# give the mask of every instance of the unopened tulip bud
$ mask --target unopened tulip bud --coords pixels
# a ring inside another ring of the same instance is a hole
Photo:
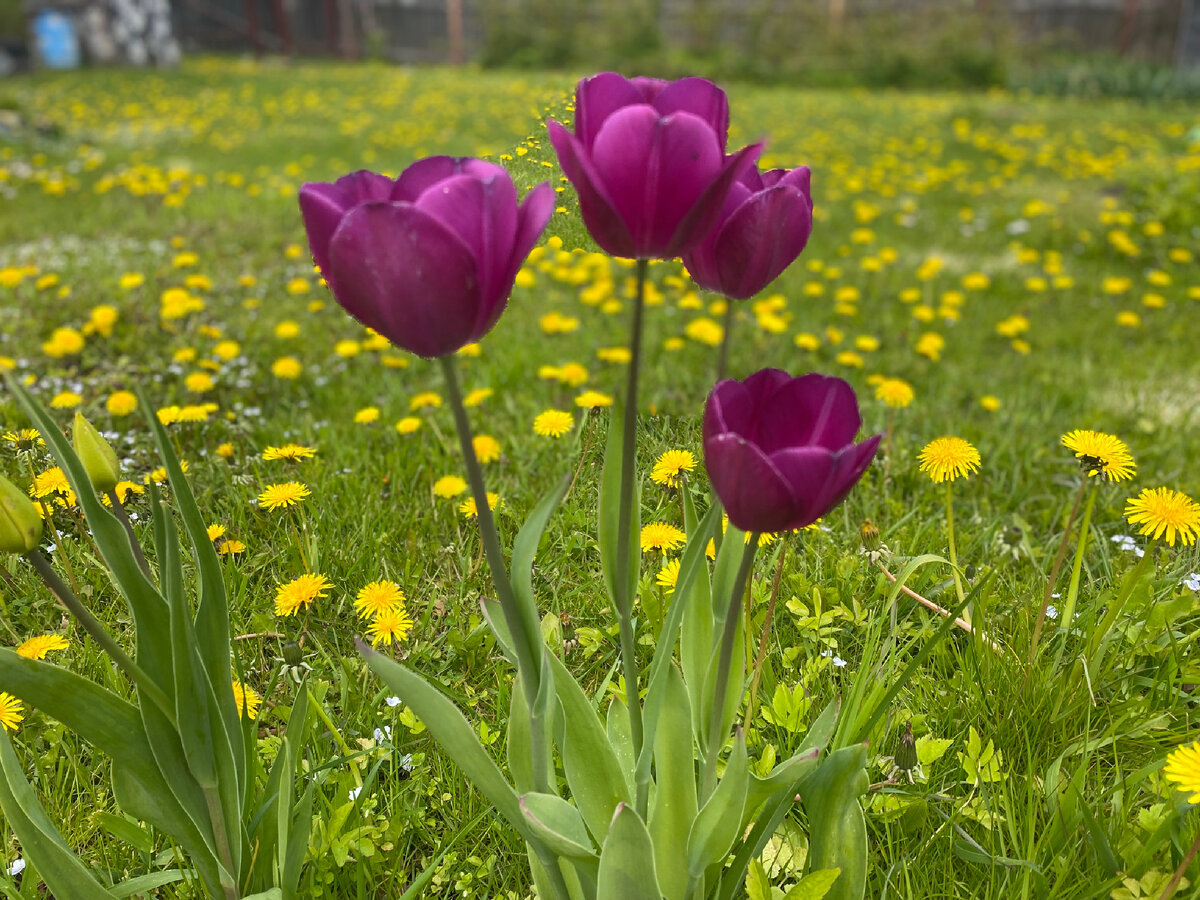
[[[20,489],[0,475],[0,552],[24,554],[34,549],[41,538],[43,527],[42,517],[38,509]]]
[[[90,423],[78,411],[75,416],[73,428],[73,442],[75,451],[82,462],[95,489],[103,494],[114,490],[120,479],[120,471],[116,453],[111,446]]]

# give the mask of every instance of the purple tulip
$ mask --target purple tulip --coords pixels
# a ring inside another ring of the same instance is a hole
[[[698,285],[734,299],[746,299],[759,292],[782,273],[802,252],[812,231],[812,204],[810,188],[810,170],[804,166],[790,171],[781,169],[761,173],[754,167],[746,170],[727,195],[719,222],[703,241],[684,256],[684,263]]]
[[[746,168],[752,166],[763,146],[758,143],[727,156],[725,150],[729,117],[728,103],[723,91],[705,79],[688,78],[670,83],[648,78],[628,79],[613,73],[603,73],[580,81],[576,94],[574,135],[553,119],[546,124],[563,171],[576,189],[584,222],[599,246],[612,255],[629,258],[674,258],[699,242],[715,226],[730,188]]]
[[[855,394],[847,381],[814,373],[795,378],[778,369],[759,370],[742,382],[731,379],[719,382],[710,393],[705,410],[703,428],[705,463],[709,478],[733,525],[745,531],[772,532],[796,529],[812,524],[842,501],[872,461],[881,437],[876,435],[860,443],[852,443],[862,423]]]
[[[503,312],[518,270],[549,220],[554,205],[554,192],[546,182],[534,188],[519,207],[514,184],[504,167],[471,158],[431,157],[414,162],[396,180],[367,171],[352,172],[333,183],[308,183],[300,189],[299,200],[312,254],[336,300],[356,319],[412,353],[431,358],[449,354],[487,334]]]

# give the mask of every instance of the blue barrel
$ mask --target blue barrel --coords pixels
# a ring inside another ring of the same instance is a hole
[[[55,10],[43,10],[34,17],[32,27],[38,58],[45,67],[56,69],[74,69],[80,66],[80,44],[73,18]]]

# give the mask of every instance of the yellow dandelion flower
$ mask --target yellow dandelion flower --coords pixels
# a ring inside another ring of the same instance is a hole
[[[959,477],[966,477],[978,470],[982,460],[977,449],[967,441],[959,437],[947,436],[933,440],[923,448],[919,456],[920,470],[929,474],[932,480],[936,483],[951,481]]]
[[[443,401],[438,393],[431,391],[427,391],[416,394],[409,401],[409,410],[414,411],[425,408],[433,408],[440,407]]]
[[[218,555],[235,555],[245,552],[246,546],[241,540],[231,539],[220,542],[217,548]]]
[[[1170,752],[1167,757],[1166,765],[1163,770],[1166,779],[1176,785],[1177,789],[1189,795],[1186,799],[1189,804],[1200,804],[1200,740],[1188,745],[1181,745]]]
[[[398,584],[387,580],[380,580],[369,583],[358,591],[354,604],[357,611],[362,618],[375,618],[384,613],[402,607],[406,598]]]
[[[261,702],[261,697],[255,690],[235,679],[232,683],[233,695],[240,718],[256,719]]]
[[[685,328],[685,336],[690,339],[711,346],[719,346],[724,338],[724,328],[712,318],[700,317],[689,322]]]
[[[58,393],[51,399],[50,404],[51,408],[73,408],[80,405],[83,401],[83,397],[78,393],[71,391],[63,391]]]
[[[461,514],[468,518],[473,518],[477,516],[478,510],[474,497],[469,497],[459,505],[458,509]],[[494,510],[499,505],[501,501],[498,495],[492,492],[487,492],[487,501],[489,510]]]
[[[1131,479],[1136,471],[1136,464],[1127,445],[1114,435],[1090,430],[1077,429],[1061,436],[1061,443],[1074,453],[1088,477],[1099,475],[1106,479],[1115,481]]]
[[[683,545],[686,540],[686,536],[684,532],[676,527],[667,523],[659,522],[653,522],[642,527],[640,535],[640,545],[643,552],[656,549],[665,552],[672,551]]]
[[[275,616],[292,616],[302,607],[310,605],[314,600],[325,596],[331,585],[323,575],[307,573],[278,586],[275,599]]]
[[[285,356],[275,360],[271,367],[272,374],[276,377],[283,379],[292,380],[298,378],[302,371],[302,365],[295,357],[289,356]]]
[[[485,387],[471,390],[464,398],[463,403],[465,407],[474,407],[479,405],[494,395],[494,389]]]
[[[209,541],[213,542],[225,535],[225,526],[221,524],[213,524],[208,526],[206,530]]]
[[[283,320],[274,326],[274,336],[280,339],[287,340],[297,337],[300,333],[300,326],[295,322],[291,320]]]
[[[1139,534],[1150,535],[1155,539],[1165,535],[1168,544],[1173,547],[1177,538],[1185,547],[1194,544],[1200,528],[1200,505],[1188,495],[1165,487],[1149,489],[1143,489],[1138,496],[1127,501],[1125,515],[1130,524],[1141,526]]]
[[[875,395],[876,399],[893,408],[904,408],[911,404],[914,397],[914,392],[912,386],[901,378],[885,378],[876,385]]]
[[[15,730],[24,718],[24,713],[21,701],[6,692],[0,692],[0,726],[7,730]]]
[[[445,499],[453,498],[466,490],[467,484],[465,480],[459,476],[453,475],[447,475],[438,479],[433,486],[433,491],[436,496]]]
[[[656,583],[661,587],[666,588],[669,593],[674,591],[678,578],[680,566],[680,559],[667,560],[656,576]]]
[[[106,401],[106,408],[109,413],[115,416],[125,416],[134,412],[138,407],[138,400],[135,394],[129,391],[121,390],[111,393]]]
[[[999,398],[991,394],[980,397],[980,405],[985,411],[994,412],[1000,408],[1001,402]]]
[[[407,640],[408,634],[414,625],[413,621],[402,605],[382,612],[374,618],[368,629],[368,634],[371,638],[372,645],[377,645],[382,642],[390,643]]]
[[[553,377],[561,383],[571,387],[578,387],[585,383],[590,376],[588,370],[582,364],[575,362],[569,362],[558,368],[550,367],[545,368],[553,369],[556,373]]]
[[[612,406],[613,398],[609,395],[594,390],[590,390],[578,395],[575,399],[575,403],[578,407],[587,409]]]
[[[481,464],[487,464],[498,460],[501,455],[501,446],[495,438],[486,434],[481,434],[474,437],[472,442],[475,454]]]
[[[258,502],[261,508],[271,510],[290,507],[298,504],[311,495],[311,491],[305,484],[298,482],[288,482],[284,483],[268,485],[258,497]]]
[[[234,455],[235,449],[233,444],[229,442],[226,442],[219,444],[216,450],[217,455],[223,459],[230,459]]]
[[[44,659],[49,652],[66,649],[70,644],[65,637],[55,634],[47,634],[33,637],[25,641],[16,648],[18,655],[25,658],[39,660]]]
[[[569,432],[574,426],[574,417],[570,412],[554,409],[548,409],[539,414],[533,422],[533,430],[535,434],[545,437],[560,438]]]
[[[0,438],[14,449],[18,451],[24,451],[32,449],[36,446],[46,446],[44,441],[37,430],[32,428],[22,428],[5,432]]]
[[[422,423],[420,419],[412,416],[408,416],[401,419],[396,422],[395,427],[396,431],[402,435],[410,434],[416,431],[420,428]]]
[[[34,484],[29,494],[36,498],[43,498],[52,494],[69,495],[73,494],[70,485],[61,467],[55,466],[35,476]]]
[[[354,416],[354,422],[357,424],[371,424],[378,420],[380,416],[380,409],[375,406],[368,406],[357,411]]]
[[[695,468],[696,462],[692,452],[684,450],[668,450],[659,456],[654,465],[651,472],[651,480],[657,484],[672,488],[676,487],[680,481]]]
[[[269,445],[263,452],[262,457],[263,461],[283,461],[294,462],[314,457],[317,449],[292,443],[277,447]]]

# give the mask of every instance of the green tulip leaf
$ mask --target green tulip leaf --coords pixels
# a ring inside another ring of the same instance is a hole
[[[687,864],[690,878],[699,878],[709,866],[724,859],[741,833],[741,824],[746,801],[750,774],[744,733],[739,728],[734,748],[727,761],[724,773],[712,795],[699,811],[691,827],[687,840]]]
[[[555,795],[531,792],[520,796],[519,801],[523,812],[532,830],[542,841],[545,846],[556,855],[576,860],[598,860],[597,856],[587,829],[577,809],[565,800]]]
[[[625,804],[618,804],[601,851],[597,889],[597,900],[663,900],[657,881],[654,850],[648,830],[633,808]]]
[[[807,875],[784,895],[783,900],[822,900],[827,897],[841,874],[841,870],[836,868],[816,870]]]
[[[663,701],[658,713],[659,718],[654,750],[654,765],[656,777],[656,791],[648,825],[653,842],[660,887],[667,900],[687,900],[688,868],[687,859],[677,851],[696,818],[697,803],[695,747],[692,735],[689,697],[682,676],[674,666],[669,666],[666,671]]]
[[[841,869],[841,875],[827,894],[830,900],[862,900],[866,887],[867,841],[865,818],[858,799],[868,789],[869,781],[866,769],[867,748],[864,743],[834,751],[804,783],[801,794],[809,822],[810,840],[807,863],[812,872],[822,869]]]

